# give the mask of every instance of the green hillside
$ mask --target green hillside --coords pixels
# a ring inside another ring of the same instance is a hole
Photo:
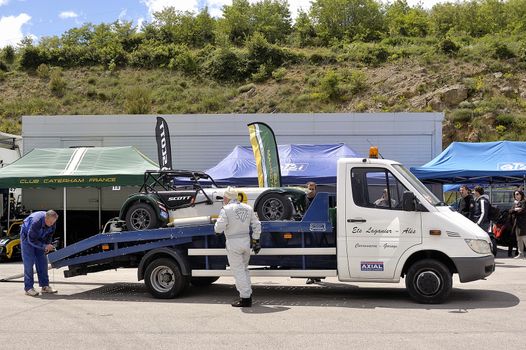
[[[386,6],[374,0],[315,0],[310,13],[301,13],[292,21],[286,2],[266,0],[255,4],[237,0],[225,8],[220,19],[211,18],[206,9],[197,14],[176,12],[172,8],[156,14],[139,32],[131,23],[89,24],[70,30],[59,37],[42,38],[37,44],[28,39],[17,47],[4,47],[0,53],[0,131],[19,134],[21,115],[121,114],[345,112],[445,111],[444,147],[452,141],[526,140],[526,1],[518,0],[501,1],[487,0],[437,5],[430,10],[408,6],[404,0]]]

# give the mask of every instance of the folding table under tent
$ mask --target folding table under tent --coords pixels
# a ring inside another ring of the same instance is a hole
[[[64,188],[63,208],[64,212],[64,245],[66,245],[66,212],[67,206],[66,199],[67,187],[95,187],[99,189],[99,227],[101,227],[101,188],[111,186],[141,186],[144,180],[144,171],[158,169],[158,165],[131,145],[126,147],[97,147],[63,148],[34,149],[10,165],[0,169],[0,188]]]

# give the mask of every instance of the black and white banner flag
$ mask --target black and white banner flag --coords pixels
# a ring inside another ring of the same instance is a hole
[[[157,117],[157,122],[155,131],[156,133],[156,139],[157,143],[158,155],[159,166],[161,170],[172,170],[172,160],[171,149],[170,136],[168,126],[165,120],[161,117]]]

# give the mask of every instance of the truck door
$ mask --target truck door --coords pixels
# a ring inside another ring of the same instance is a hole
[[[402,210],[402,195],[407,189],[389,170],[382,168],[361,167],[348,164],[346,174],[348,182],[346,186],[346,236],[349,267],[351,278],[366,279],[393,279],[396,266],[401,255],[409,248],[422,242],[421,219],[421,213],[416,211],[410,212]]]

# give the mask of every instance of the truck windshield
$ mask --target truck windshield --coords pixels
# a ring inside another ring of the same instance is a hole
[[[410,182],[413,187],[433,206],[442,205],[446,204],[441,201],[423,184],[414,176],[411,172],[401,165],[396,164],[392,166],[406,179],[406,180]]]

